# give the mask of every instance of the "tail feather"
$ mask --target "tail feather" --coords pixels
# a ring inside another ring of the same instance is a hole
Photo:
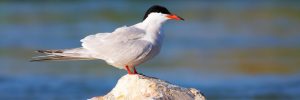
[[[35,52],[42,53],[49,53],[47,54],[54,53],[63,53],[63,50],[38,50]]]
[[[30,60],[30,62],[43,61],[56,61],[73,60],[91,60],[96,59],[91,57],[87,54],[82,53],[84,49],[80,48],[75,48],[75,49],[59,50],[37,50],[36,52],[45,54],[47,55],[34,57]]]
[[[72,57],[63,56],[53,55],[49,55],[47,56],[41,56],[35,57],[30,60],[30,62],[45,61],[57,61],[72,60],[94,60],[90,58],[86,58]]]

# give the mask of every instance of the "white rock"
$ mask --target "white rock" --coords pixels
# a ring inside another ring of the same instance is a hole
[[[185,88],[174,85],[162,80],[155,78],[142,75],[126,75],[119,79],[117,85],[113,88],[114,89],[104,96],[94,97],[87,100],[205,100],[205,98],[197,89],[191,88]]]

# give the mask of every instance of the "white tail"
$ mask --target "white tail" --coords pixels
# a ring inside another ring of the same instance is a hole
[[[55,61],[68,60],[92,60],[96,59],[94,58],[89,55],[87,50],[83,48],[76,48],[72,49],[58,50],[37,50],[36,52],[45,54],[47,55],[34,57],[30,60],[31,62],[38,61],[47,61],[51,60]]]

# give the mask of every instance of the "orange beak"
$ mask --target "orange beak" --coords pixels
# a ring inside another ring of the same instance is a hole
[[[166,17],[170,18],[168,19],[180,20],[184,20],[184,19],[174,14],[168,14]]]

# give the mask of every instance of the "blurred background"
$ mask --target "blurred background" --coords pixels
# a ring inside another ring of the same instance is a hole
[[[138,71],[146,75],[156,77],[184,87],[193,87],[201,90],[210,100],[239,99],[248,99],[252,100],[269,99],[275,100],[300,99],[300,22],[300,2],[292,1],[259,2],[245,1],[218,2],[200,1],[139,1],[135,0],[110,2],[106,1],[85,0],[79,1],[40,1],[36,0],[24,2],[4,0],[0,2],[0,100],[80,100],[89,98],[95,96],[104,95],[112,89],[120,77],[126,74],[126,71],[118,69],[106,64],[104,61],[79,61],[57,62],[29,62],[30,57],[38,55],[32,51],[39,49],[58,49],[79,47],[81,44],[79,40],[89,35],[101,32],[110,32],[119,27],[126,25],[132,25],[141,21],[145,12],[151,5],[156,4],[164,5],[172,12],[184,18],[186,21],[169,21],[164,26],[164,32],[166,35],[161,53],[154,59],[137,67]]]

